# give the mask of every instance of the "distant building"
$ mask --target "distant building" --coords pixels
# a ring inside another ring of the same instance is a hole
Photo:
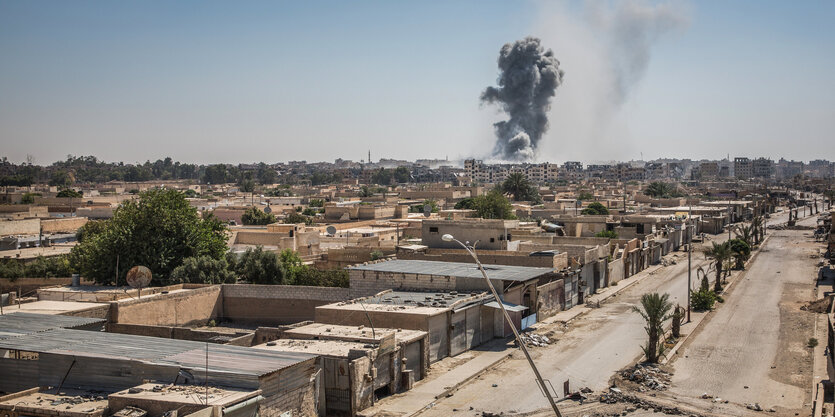
[[[719,164],[716,162],[707,162],[699,164],[699,168],[700,176],[702,178],[715,178],[719,177]]]
[[[769,159],[760,157],[752,161],[752,177],[757,178],[766,178],[764,179],[773,178],[775,169],[773,161]]]
[[[745,157],[736,157],[734,160],[734,167],[735,177],[738,179],[750,179],[753,174],[753,166],[752,162],[749,158]]]

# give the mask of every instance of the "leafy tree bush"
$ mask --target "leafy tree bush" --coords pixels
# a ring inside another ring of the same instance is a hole
[[[188,198],[195,198],[199,196],[199,195],[195,190],[191,189],[187,189],[183,191],[184,196]]]
[[[39,193],[24,193],[21,197],[21,204],[34,204],[36,195],[37,196],[41,196],[41,194]]]
[[[375,250],[370,253],[370,259],[373,261],[375,261],[383,258],[384,257],[384,253],[382,251],[378,250]]]
[[[706,311],[712,309],[717,299],[716,297],[716,293],[712,291],[703,284],[700,289],[691,293],[691,308],[696,311]]]
[[[436,213],[439,211],[439,207],[436,201],[432,200],[426,200],[422,203],[410,207],[410,212],[417,213],[423,213],[426,205],[429,205],[431,208],[431,212]]]
[[[77,191],[70,188],[63,188],[58,192],[56,196],[60,198],[79,198],[84,197],[82,193]]]
[[[320,208],[324,207],[324,200],[322,199],[311,199],[308,204],[309,207],[315,207]]]
[[[614,231],[604,230],[599,232],[594,236],[596,237],[600,237],[613,239],[617,239],[618,237],[617,233]]]
[[[666,183],[666,182],[657,181],[649,184],[644,190],[644,194],[656,198],[669,198],[680,197],[683,195],[675,184]]]
[[[207,284],[236,283],[236,276],[234,272],[230,270],[227,261],[223,258],[217,259],[207,256],[200,256],[198,257],[190,257],[183,260],[183,263],[172,271],[170,281],[172,283],[203,283]]]
[[[286,224],[296,224],[303,223],[307,225],[313,224],[313,219],[303,214],[294,212],[290,214],[282,221]]]
[[[76,235],[76,239],[78,243],[81,243],[88,239],[90,239],[94,236],[101,233],[106,230],[107,226],[107,220],[89,220],[81,227],[77,230]]]
[[[40,256],[34,260],[26,262],[16,259],[5,259],[0,262],[0,278],[6,278],[14,280],[18,278],[40,278],[69,277],[72,273],[72,269],[67,256],[44,257]]]
[[[240,280],[244,280],[253,284],[283,284],[286,282],[287,272],[276,254],[270,251],[264,251],[260,245],[255,248],[249,248],[234,262],[234,270]]]
[[[590,192],[586,191],[582,191],[577,195],[577,200],[583,201],[587,200],[591,200],[594,199],[594,195]]]
[[[609,210],[599,202],[592,202],[585,208],[581,212],[581,214],[588,215],[609,215]]]
[[[735,260],[735,269],[744,269],[745,263],[751,256],[751,247],[744,239],[737,238],[729,241],[729,247],[732,254]]]
[[[306,267],[298,271],[292,285],[318,286],[329,287],[336,287],[349,288],[349,276],[348,271],[341,269],[320,270],[310,267]]]
[[[201,220],[195,208],[190,206],[181,192],[174,190],[155,189],[140,194],[139,199],[125,201],[115,211],[112,219],[105,221],[103,225],[89,227],[97,232],[83,237],[82,241],[72,249],[70,260],[73,267],[84,276],[102,284],[124,285],[127,271],[133,266],[144,265],[153,272],[153,285],[163,285],[168,283],[171,272],[188,257],[205,256],[220,259],[227,250],[225,225],[213,216]]]
[[[508,199],[498,190],[493,190],[484,195],[478,196],[473,199],[473,209],[476,210],[477,216],[487,219],[516,219],[512,206]]]
[[[475,207],[474,198],[466,198],[460,201],[459,201],[455,204],[454,208],[458,210],[467,209],[475,209]]]
[[[320,211],[315,208],[309,207],[306,207],[302,212],[303,215],[308,216],[315,216],[320,213],[318,212]]]
[[[275,215],[271,213],[266,213],[254,206],[253,206],[246,209],[242,216],[242,221],[244,225],[265,225],[277,222]]]

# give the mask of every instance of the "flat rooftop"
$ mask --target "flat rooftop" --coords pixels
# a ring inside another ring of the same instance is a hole
[[[260,390],[240,390],[200,385],[178,385],[147,383],[130,389],[121,391],[110,395],[110,397],[137,400],[134,402],[149,401],[179,404],[218,406],[229,406],[254,397],[260,394]],[[208,404],[206,404],[207,394],[208,390]]]
[[[349,357],[350,351],[370,351],[376,349],[379,345],[339,340],[322,340],[300,339],[279,339],[264,344],[253,346],[256,349],[261,349],[269,351],[274,350],[286,352],[296,352],[345,358]]]
[[[438,261],[394,259],[365,265],[356,265],[346,269],[355,270],[395,273],[446,276],[461,278],[472,278],[483,279],[481,272],[474,263],[444,262]],[[552,272],[552,268],[497,265],[485,265],[484,267],[491,280],[514,281],[527,281]]]
[[[351,326],[317,323],[313,323],[285,331],[284,334],[289,337],[325,340],[343,340],[364,343],[372,342],[377,343],[390,334],[394,333],[396,342],[410,342],[424,337],[426,332],[418,330],[379,328],[375,328],[373,333],[369,327],[361,326]]]
[[[41,314],[59,315],[67,313],[71,313],[98,308],[107,308],[110,304],[104,303],[65,301],[56,301],[45,300],[26,303],[21,303],[20,306],[16,305],[4,306],[3,309],[4,314],[11,314],[21,312],[25,312]]]
[[[0,410],[13,410],[20,415],[49,415],[61,417],[70,417],[101,416],[108,408],[108,401],[107,396],[100,393],[67,389],[62,389],[63,396],[57,393],[57,389],[41,391],[36,388],[0,397]]]
[[[2,339],[54,329],[64,328],[69,329],[99,324],[103,325],[107,321],[103,319],[57,315],[41,314],[37,314],[26,312],[15,312],[15,313],[0,315],[0,339]]]
[[[33,332],[0,340],[0,349],[10,349],[41,353],[121,360],[136,361],[165,366],[175,366],[186,370],[203,373],[206,369],[206,357],[208,352],[209,361],[208,372],[254,376],[263,376],[314,358],[314,355],[291,352],[270,352],[238,346],[213,344],[192,341],[123,334],[63,329],[53,329],[40,332]]]

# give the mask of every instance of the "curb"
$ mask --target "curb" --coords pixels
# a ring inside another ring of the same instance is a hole
[[[702,318],[690,332],[680,339],[659,364],[663,365],[668,363],[677,353],[680,348],[690,337],[692,335],[698,331],[702,325],[711,315],[716,310],[714,309],[705,314]],[[732,286],[745,277],[749,269],[745,269],[725,286],[723,293],[728,291],[727,290]],[[770,237],[772,235],[766,235],[760,243],[756,252],[747,263],[749,265],[753,262],[760,253],[762,248]]]
[[[443,391],[438,395],[435,396],[435,400],[440,399],[455,391],[463,385],[501,364],[512,357],[514,350],[505,354],[495,361],[487,365],[480,370],[463,380]],[[416,415],[424,411],[426,406],[419,411],[408,416]]]

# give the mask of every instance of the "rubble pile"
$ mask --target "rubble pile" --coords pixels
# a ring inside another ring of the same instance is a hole
[[[529,347],[541,347],[549,345],[556,341],[551,339],[546,336],[532,333],[521,333],[520,336],[523,342]]]
[[[640,385],[639,390],[642,392],[648,389],[650,390],[661,391],[668,389],[670,385],[671,374],[664,371],[654,364],[638,364],[621,372],[621,376],[624,380],[628,380],[636,383]]]
[[[632,404],[626,408],[625,412],[631,413],[639,409],[650,410],[656,413],[663,413],[669,415],[686,415],[694,417],[703,417],[699,415],[686,412],[678,407],[674,406],[660,404],[649,400],[640,398],[634,395],[623,393],[619,388],[611,387],[609,391],[600,395],[599,402],[606,404],[627,403]]]

